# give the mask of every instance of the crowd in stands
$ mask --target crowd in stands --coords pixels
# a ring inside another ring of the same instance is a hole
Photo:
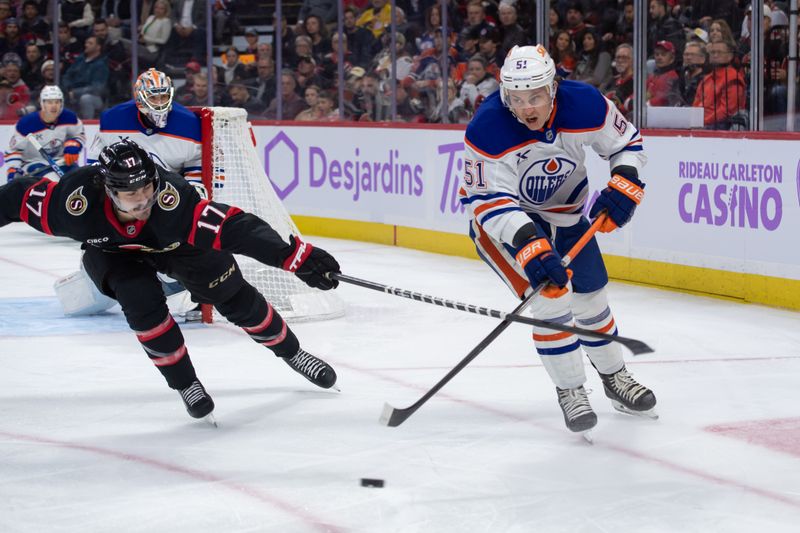
[[[213,3],[213,39],[218,65],[206,72],[205,1],[140,0],[139,27],[132,28],[130,2],[110,0],[62,0],[55,15],[48,0],[0,0],[0,119],[14,119],[36,108],[38,90],[55,79],[51,21],[58,21],[60,84],[69,106],[83,118],[97,118],[102,110],[130,98],[132,42],[136,39],[138,70],[154,67],[167,72],[177,83],[176,101],[189,105],[207,105],[209,88],[213,87],[215,105],[232,105],[246,109],[253,120],[278,118],[277,91],[281,90],[281,118],[289,120],[338,121],[339,49],[343,49],[344,119],[362,121],[391,120],[393,99],[398,121],[467,123],[483,100],[498,88],[499,71],[506,53],[515,45],[534,44],[535,0],[447,0],[447,32],[443,32],[440,0],[396,0],[395,65],[391,65],[391,9],[388,0],[345,0],[342,36],[337,33],[337,2],[330,0],[304,0],[298,10],[284,9],[284,19],[265,21],[281,31],[281,65],[276,62],[275,36],[241,24],[240,19],[253,1],[217,0]],[[703,108],[703,124],[708,129],[746,128],[750,67],[750,7],[746,0],[649,0],[646,97],[649,106]],[[635,99],[633,83],[633,0],[552,0],[549,13],[550,41],[547,45],[562,79],[579,80],[596,86],[627,116]],[[786,2],[767,0],[763,15],[765,37],[765,112],[777,114],[785,112],[787,101],[788,9]],[[443,84],[447,83],[447,106],[442,106]],[[446,74],[442,69],[442,50],[446,55]],[[390,83],[393,69],[398,79]]]

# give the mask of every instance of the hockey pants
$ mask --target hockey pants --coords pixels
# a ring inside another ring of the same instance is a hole
[[[181,330],[170,314],[157,272],[165,274],[181,282],[191,293],[196,302],[214,305],[229,321],[243,328],[253,340],[267,347],[280,357],[292,357],[299,349],[298,340],[282,318],[255,288],[244,279],[233,256],[227,252],[206,251],[188,246],[182,246],[172,251],[160,253],[124,252],[118,253],[106,252],[87,245],[83,258],[85,268],[91,279],[102,293],[118,301],[129,325],[136,335],[144,350],[164,377],[171,388],[180,389],[187,387],[196,379],[196,374],[186,348]]]

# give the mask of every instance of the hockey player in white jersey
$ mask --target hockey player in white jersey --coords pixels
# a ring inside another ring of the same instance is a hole
[[[561,256],[588,230],[589,222],[583,215],[589,189],[586,171],[584,146],[588,146],[609,162],[611,179],[588,214],[591,219],[606,210],[607,221],[600,231],[611,232],[629,221],[642,198],[644,186],[639,174],[646,161],[639,131],[596,88],[580,82],[555,80],[555,64],[543,46],[515,46],[509,53],[501,69],[501,88],[484,101],[467,128],[465,139],[465,172],[461,197],[471,216],[470,233],[479,254],[520,298],[544,281],[565,288],[558,297],[536,296],[531,311],[538,318],[614,334],[618,331],[606,297],[607,272],[595,238],[571,262],[572,280],[561,263]],[[578,433],[590,429],[598,422],[583,385],[586,379],[583,361],[584,351],[599,373],[607,396],[618,411],[653,416],[656,399],[652,391],[635,381],[625,367],[619,344],[536,327],[533,332],[534,345],[555,386],[567,428]]]
[[[64,108],[64,100],[62,90],[57,86],[51,85],[43,87],[40,96],[40,110],[21,117],[17,123],[9,143],[9,150],[4,154],[7,168],[7,180],[11,182],[17,174],[37,175],[57,181],[60,177],[47,159],[48,158],[57,166],[62,174],[75,166],[86,141],[83,123],[73,111]],[[45,154],[39,151],[37,144],[40,145]]]
[[[171,79],[161,71],[152,68],[139,75],[134,86],[134,98],[102,113],[100,119],[100,129],[89,149],[88,162],[93,164],[103,148],[126,138],[132,140],[148,152],[155,162],[168,170],[179,173],[200,190],[202,186],[201,167],[201,120],[191,111],[173,100],[174,88]]]

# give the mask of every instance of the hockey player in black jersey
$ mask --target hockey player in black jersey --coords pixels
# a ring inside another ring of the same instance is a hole
[[[0,188],[0,227],[20,220],[47,234],[68,237],[83,243],[85,269],[100,291],[119,301],[128,324],[170,387],[179,392],[191,417],[202,418],[212,413],[215,404],[195,374],[180,328],[169,313],[157,271],[181,281],[200,303],[213,304],[222,315],[248,333],[253,340],[267,347],[291,367],[319,387],[330,388],[336,383],[336,373],[327,363],[303,350],[291,329],[264,297],[243,278],[232,253],[247,255],[267,265],[293,272],[308,285],[324,290],[335,288],[339,284],[325,275],[341,270],[332,255],[292,236],[287,244],[264,220],[234,207],[201,198],[193,186],[182,177],[155,164],[145,151],[132,141],[125,140],[108,146],[100,153],[99,163],[72,171],[57,183],[46,179],[22,177]]]

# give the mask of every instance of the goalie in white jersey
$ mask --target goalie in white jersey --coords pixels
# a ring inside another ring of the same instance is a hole
[[[146,150],[155,162],[168,170],[179,173],[199,190],[202,188],[201,163],[201,121],[192,111],[173,100],[174,88],[171,79],[161,71],[152,68],[139,75],[134,86],[134,99],[116,106],[102,113],[100,119],[100,130],[89,149],[88,162],[94,163],[102,149],[123,139],[130,139]]]
[[[57,181],[60,176],[52,166],[56,166],[62,174],[72,169],[77,163],[86,141],[83,123],[73,111],[64,108],[64,100],[62,91],[57,85],[43,86],[40,96],[40,111],[23,116],[17,123],[9,143],[9,150],[4,154],[7,167],[7,180],[12,181],[17,174],[35,175]]]
[[[467,128],[465,139],[465,172],[461,199],[471,214],[470,232],[479,254],[520,298],[544,281],[565,288],[558,297],[536,296],[532,306],[534,317],[612,334],[618,333],[606,296],[607,273],[595,238],[571,262],[572,280],[561,263],[561,257],[590,227],[583,213],[589,189],[584,161],[586,144],[610,163],[611,180],[590,211],[590,219],[605,211],[609,218],[600,231],[609,232],[628,223],[643,195],[644,186],[638,174],[646,162],[640,133],[595,87],[575,81],[557,81],[554,62],[542,45],[512,48],[501,70],[501,88],[484,101]],[[619,411],[652,415],[656,400],[653,392],[636,382],[627,370],[618,344],[537,327],[533,331],[534,344],[554,385],[567,427],[573,431],[587,431],[598,422],[585,391],[584,351],[600,374],[606,394]]]

